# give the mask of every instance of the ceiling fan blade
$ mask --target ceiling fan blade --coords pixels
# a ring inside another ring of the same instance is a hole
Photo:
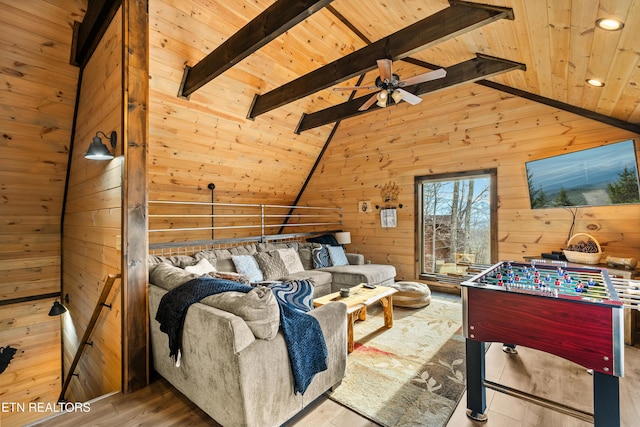
[[[403,89],[399,88],[395,89],[402,95],[402,99],[412,105],[416,105],[422,101],[422,98],[410,93]]]
[[[391,81],[393,77],[392,74],[392,61],[388,59],[380,59],[382,60],[377,60],[377,63],[380,75],[380,79],[384,82],[385,80],[387,81]]]
[[[335,91],[348,90],[352,90],[369,89],[367,90],[379,89],[375,86],[347,86],[343,87],[338,87],[332,89]]]
[[[377,93],[375,93],[357,110],[362,111],[364,111],[370,108],[377,100]]]
[[[399,82],[399,86],[409,86],[429,81],[446,77],[446,70],[441,68],[433,71],[417,75],[418,76],[411,77]]]

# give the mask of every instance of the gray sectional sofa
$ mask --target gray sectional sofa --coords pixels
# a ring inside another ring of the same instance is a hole
[[[201,272],[192,272],[194,267],[203,263],[214,267],[221,274],[238,275],[232,257],[237,255],[272,254],[279,249],[295,249],[305,269],[279,279],[310,279],[314,286],[313,292],[315,297],[364,282],[381,285],[392,283],[396,272],[393,266],[365,264],[362,255],[347,255],[350,264],[314,269],[309,254],[320,245],[306,243],[252,244],[229,249],[202,251],[191,256],[150,257],[149,309],[152,358],[155,370],[221,425],[228,426],[278,426],[291,418],[327,390],[339,384],[346,374],[347,343],[346,304],[333,302],[309,311],[309,315],[317,319],[327,347],[327,369],[315,375],[304,394],[294,392],[294,381],[286,343],[279,322],[277,305],[269,288],[258,286],[248,293],[227,292],[206,298],[188,308],[182,335],[182,350],[179,368],[169,355],[167,334],[161,331],[155,317],[163,295],[180,285],[200,276]]]
[[[254,255],[260,252],[269,252],[281,249],[294,248],[297,252],[305,270],[280,277],[271,278],[270,280],[292,280],[311,279],[315,288],[314,298],[338,291],[342,288],[355,286],[361,283],[368,283],[374,285],[388,286],[394,282],[396,271],[394,266],[379,264],[365,264],[364,256],[360,254],[346,254],[349,265],[333,266],[314,268],[313,253],[314,249],[319,249],[322,245],[317,243],[299,242],[291,242],[287,243],[263,243],[249,244],[228,249],[220,249],[204,251],[195,254],[192,260],[184,259],[180,262],[196,262],[205,257],[220,272],[238,272],[232,260],[233,255]]]

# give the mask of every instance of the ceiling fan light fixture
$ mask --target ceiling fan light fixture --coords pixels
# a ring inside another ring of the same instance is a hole
[[[376,104],[380,107],[383,108],[387,106],[388,96],[387,91],[383,89],[376,95],[377,100]]]
[[[616,31],[620,30],[624,27],[624,23],[618,19],[612,18],[601,18],[596,21],[596,26],[604,30],[611,31]]]
[[[402,95],[398,90],[394,90],[391,95],[391,97],[397,105],[402,99]]]

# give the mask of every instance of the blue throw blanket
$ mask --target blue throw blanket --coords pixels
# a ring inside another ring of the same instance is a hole
[[[294,382],[294,393],[304,393],[316,374],[327,369],[326,361],[328,354],[325,341],[319,323],[313,316],[294,310],[277,297],[281,318],[281,329],[287,346]],[[208,296],[228,291],[234,291],[248,293],[253,287],[227,280],[201,277],[190,281],[168,292],[162,297],[155,318],[160,324],[160,330],[168,335],[169,340],[170,356],[176,359],[179,355],[182,343],[182,331],[188,308],[193,304]]]

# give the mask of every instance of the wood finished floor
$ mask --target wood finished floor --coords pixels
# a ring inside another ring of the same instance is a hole
[[[214,421],[165,381],[159,378],[146,388],[127,395],[119,393],[93,402],[89,413],[68,413],[33,424],[39,426],[71,427],[82,426],[218,426]],[[584,410],[592,412],[593,396],[592,378],[584,368],[559,358],[531,349],[520,347],[518,355],[507,355],[501,351],[501,346],[495,344],[487,351],[486,370],[487,379]],[[574,427],[591,426],[592,424],[571,417],[488,389],[487,393],[488,421],[482,424],[466,418],[466,395],[460,402],[446,427]],[[288,427],[370,427],[378,425],[326,398],[322,397],[287,424]],[[620,379],[621,415],[623,427],[637,426],[640,419],[640,348],[625,346],[625,376]]]

